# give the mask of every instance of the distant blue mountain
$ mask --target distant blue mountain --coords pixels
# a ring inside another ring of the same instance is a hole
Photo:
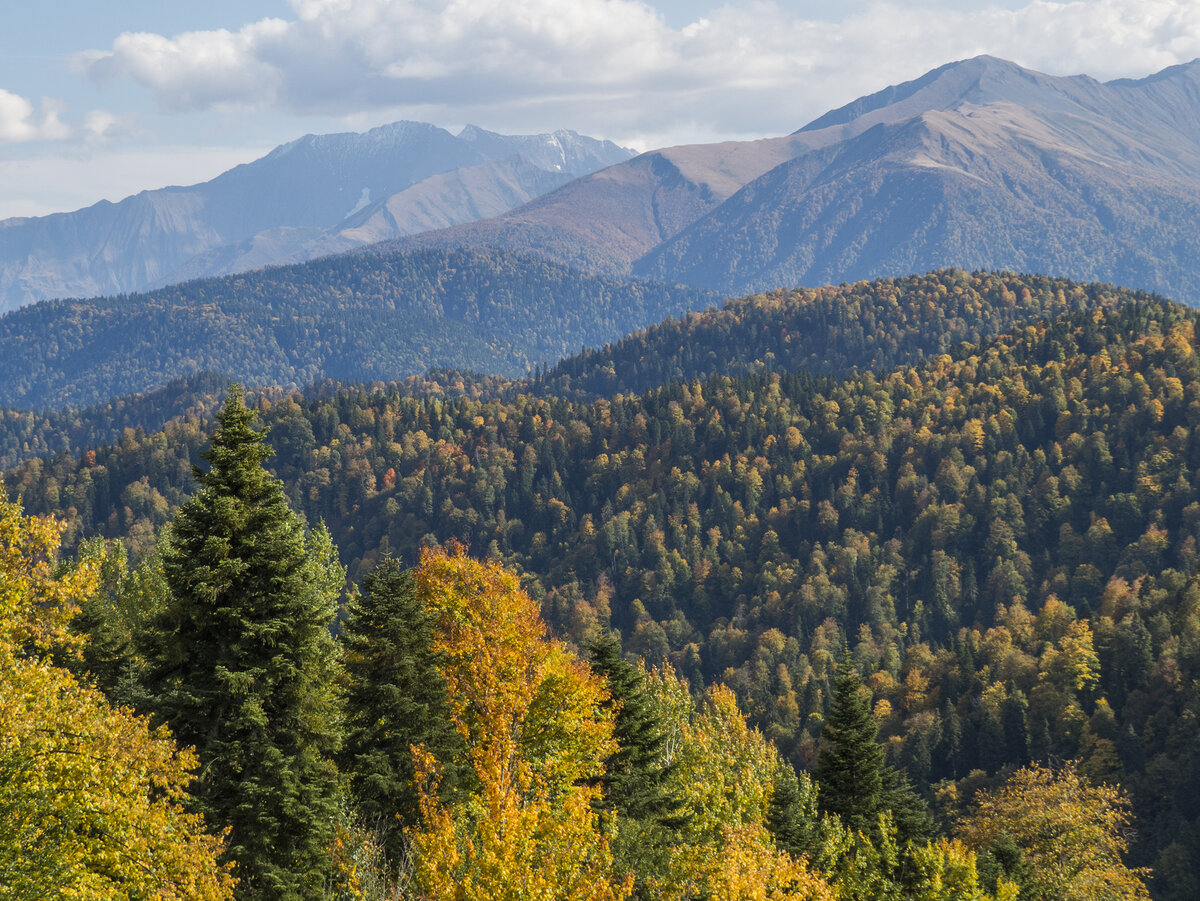
[[[116,204],[105,201],[76,212],[0,221],[0,311],[45,298],[123,293],[198,277],[242,271],[273,263],[298,261],[388,238],[498,214],[579,176],[630,158],[632,151],[568,131],[511,137],[469,126],[457,135],[425,123],[399,122],[359,134],[310,135],[277,148],[259,160],[235,168],[204,184],[141,192]]]

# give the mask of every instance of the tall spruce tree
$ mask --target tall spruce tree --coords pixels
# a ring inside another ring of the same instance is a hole
[[[836,680],[829,716],[823,729],[816,773],[819,804],[823,812],[836,814],[848,828],[872,835],[877,830],[877,816],[883,808],[885,754],[876,739],[878,730],[874,721],[857,672],[844,665]]]
[[[643,670],[623,659],[619,637],[610,631],[595,638],[586,647],[592,670],[607,679],[613,704],[617,706],[614,733],[619,748],[605,762],[603,804],[623,816],[635,820],[650,820],[671,828],[678,828],[683,824],[680,801],[669,791],[668,780],[672,767],[666,752],[667,735],[654,715],[645,695]]]
[[[195,470],[199,491],[179,509],[161,559],[170,594],[161,625],[163,647],[152,687],[155,708],[183,744],[196,746],[202,767],[194,789],[196,805],[215,828],[229,827],[228,855],[236,862],[239,898],[273,900],[319,898],[329,867],[337,774],[333,759],[340,733],[337,649],[329,630],[345,575],[324,527],[307,536],[301,519],[287,505],[281,484],[262,465],[271,452],[235,384],[219,414],[206,471]]]
[[[821,811],[838,815],[845,825],[876,840],[880,838],[878,818],[880,813],[891,812],[900,844],[925,839],[932,832],[932,822],[925,804],[898,771],[886,764],[883,748],[877,741],[878,728],[874,720],[858,674],[845,663],[839,670],[828,720],[823,730],[817,768],[818,800]]]
[[[461,771],[467,750],[451,719],[445,682],[438,670],[438,657],[433,648],[433,621],[418,595],[413,575],[397,561],[388,557],[362,581],[363,595],[351,599],[341,630],[347,682],[346,705],[346,739],[340,759],[361,812],[369,825],[379,825],[390,861],[398,865],[406,852],[403,829],[419,823],[418,791],[412,746],[424,746],[443,766],[441,785],[442,794],[453,792],[465,774]]]

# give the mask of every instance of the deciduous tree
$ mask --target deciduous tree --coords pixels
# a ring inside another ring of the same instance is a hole
[[[1143,880],[1146,871],[1127,867],[1123,862],[1130,819],[1128,800],[1114,787],[1091,784],[1069,764],[1057,769],[1034,765],[1016,772],[1004,785],[981,795],[972,813],[958,824],[963,839],[975,849],[987,849],[1006,840],[1016,845],[1026,866],[1022,870],[1021,897],[1045,901],[1132,901],[1150,898]]]
[[[80,683],[67,671],[51,664],[44,651],[73,641],[64,626],[95,585],[95,558],[59,574],[54,573],[60,526],[51,520],[25,517],[0,488],[0,898],[39,901],[145,898],[208,901],[230,899],[234,882],[227,867],[217,863],[223,840],[205,831],[203,818],[182,808],[197,760],[189,751],[179,751],[165,729],[152,730],[145,719],[111,707],[101,693]]]

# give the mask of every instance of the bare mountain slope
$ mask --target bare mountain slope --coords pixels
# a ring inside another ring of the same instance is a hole
[[[951,265],[1047,272],[1083,279],[1099,279],[1166,293],[1192,302],[1200,300],[1200,281],[1193,264],[1200,250],[1200,62],[1172,68],[1146,79],[1101,83],[1087,77],[1053,78],[985,57],[943,67],[916,81],[873,95],[818,119],[797,135],[837,135],[840,139],[800,155],[765,174],[635,264],[635,273],[736,293],[785,285],[844,281]]]
[[[173,272],[170,280],[161,280],[160,286],[188,279],[245,272],[274,264],[293,263],[344,252],[366,245],[495,216],[522,205],[572,179],[570,173],[540,168],[520,156],[512,156],[431,176],[350,215],[331,228],[282,227],[266,230],[242,241],[221,246],[192,258]]]
[[[484,246],[533,253],[587,270],[610,274],[627,273],[634,261],[722,203],[743,185],[801,152],[821,144],[825,136],[799,135],[755,141],[682,146],[653,151],[571,182],[539,199],[495,218],[417,236],[381,246],[384,250],[419,247]]]

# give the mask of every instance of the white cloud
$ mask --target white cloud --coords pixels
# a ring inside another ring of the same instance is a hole
[[[129,78],[148,88],[164,110],[268,109],[351,117],[377,112],[452,122],[473,121],[505,129],[568,126],[626,140],[775,133],[791,130],[827,109],[954,59],[989,53],[1053,74],[1087,73],[1100,78],[1141,75],[1200,56],[1200,5],[1191,0],[1035,0],[1014,10],[1011,3],[967,10],[885,0],[862,6],[840,22],[808,21],[770,2],[745,0],[720,7],[682,28],[672,28],[651,6],[638,0],[292,0],[293,20],[265,19],[235,31],[217,30],[176,35],[122,34],[109,50],[79,56],[79,65],[97,80]]]
[[[36,140],[61,140],[70,136],[71,129],[60,120],[61,106],[56,101],[43,100],[40,116],[30,101],[19,95],[0,88],[0,143],[12,143]]]

